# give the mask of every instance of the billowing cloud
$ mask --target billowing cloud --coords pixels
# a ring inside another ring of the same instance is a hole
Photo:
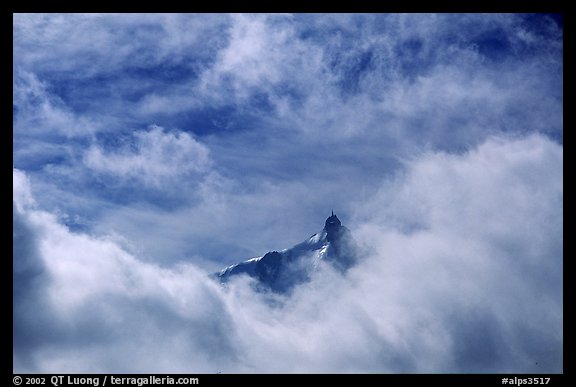
[[[279,308],[271,306],[241,280],[225,291],[190,264],[166,269],[140,260],[109,240],[70,232],[51,215],[37,210],[27,210],[24,217],[38,230],[33,234],[48,277],[45,305],[54,325],[54,338],[43,341],[22,359],[15,352],[17,368],[29,371],[154,372],[562,372],[562,148],[539,135],[520,139],[495,138],[464,154],[431,153],[411,161],[396,179],[382,181],[382,189],[360,208],[355,235],[371,252],[345,277],[326,271],[300,289]],[[21,172],[15,172],[15,181],[22,181]],[[21,196],[21,188],[16,188],[15,197]],[[161,352],[163,361],[155,362]]]
[[[175,179],[182,178],[192,175],[204,174],[209,171],[211,164],[208,149],[185,132],[165,132],[163,128],[154,125],[147,131],[135,132],[132,140],[128,140],[126,144],[120,145],[119,149],[109,152],[105,151],[101,147],[94,145],[87,150],[84,160],[87,167],[95,172],[114,176],[131,181],[141,182],[146,185],[157,186],[167,183],[174,183]]]

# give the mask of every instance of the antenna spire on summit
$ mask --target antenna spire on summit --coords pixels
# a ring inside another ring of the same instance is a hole
[[[334,213],[332,209],[332,216],[334,216]]]

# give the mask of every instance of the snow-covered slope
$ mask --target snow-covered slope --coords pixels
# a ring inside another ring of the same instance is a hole
[[[349,230],[343,226],[337,216],[333,214],[328,218],[322,231],[313,235],[305,241],[290,248],[279,251],[271,251],[260,257],[253,258],[248,260],[228,267],[216,275],[223,282],[229,281],[230,277],[242,274],[248,275],[256,279],[259,285],[277,292],[286,292],[291,290],[295,285],[307,281],[312,273],[318,268],[321,262],[327,262],[340,271],[345,271],[356,262],[356,246]]]

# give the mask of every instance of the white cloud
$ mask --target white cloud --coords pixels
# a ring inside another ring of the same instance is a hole
[[[13,14],[14,29],[15,57],[16,63],[41,72],[54,71],[74,72],[79,68],[83,68],[83,77],[90,77],[111,73],[130,65],[137,67],[141,66],[156,65],[163,62],[177,63],[193,54],[204,59],[211,55],[211,51],[218,48],[221,35],[215,32],[221,31],[227,15],[185,14],[44,14],[35,14]],[[61,60],[73,56],[74,61]]]
[[[395,180],[384,180],[380,192],[360,206],[352,228],[355,236],[373,251],[345,277],[329,271],[300,289],[280,307],[271,307],[241,279],[225,292],[191,265],[164,268],[144,262],[106,238],[69,232],[50,214],[29,208],[22,214],[32,226],[49,281],[43,306],[55,335],[36,344],[28,354],[15,347],[15,369],[19,372],[452,372],[562,372],[562,195],[562,147],[540,135],[514,139],[495,138],[464,154],[431,153],[413,159]],[[15,181],[22,181],[22,174],[15,171]],[[30,333],[44,335],[42,329]]]
[[[185,178],[192,175],[201,175],[209,172],[211,165],[208,148],[193,138],[187,132],[165,132],[163,128],[154,125],[148,131],[134,132],[132,141],[115,151],[109,151],[93,144],[85,153],[84,162],[88,168],[97,172],[119,177],[131,181],[141,182],[147,185],[158,187],[168,182],[174,182],[178,179]]]
[[[294,70],[294,65],[313,58],[304,57],[310,52],[303,51],[294,35],[289,16],[281,15],[252,15],[236,14],[231,17],[230,37],[227,46],[220,51],[214,65],[203,74],[199,86],[202,93],[218,100],[229,101],[230,97],[235,98],[237,103],[244,101],[254,93],[261,91],[266,92],[295,75]],[[218,95],[227,90],[232,91],[232,95]]]
[[[28,208],[32,207],[36,204],[31,193],[30,182],[28,178],[24,172],[14,168],[13,177],[13,199],[14,203],[19,211],[23,211]]]
[[[15,108],[14,131],[25,136],[44,134],[50,136],[57,134],[63,135],[69,138],[76,137],[88,137],[97,129],[97,125],[89,118],[75,115],[61,99],[49,92],[47,84],[39,79],[34,73],[26,71],[17,67],[14,75],[13,102]]]

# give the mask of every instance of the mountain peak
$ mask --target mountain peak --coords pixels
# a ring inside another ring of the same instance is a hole
[[[342,232],[342,227],[341,222],[332,210],[332,215],[326,219],[324,230],[326,231],[327,235],[327,240],[332,241],[338,239]]]
[[[335,215],[333,211],[332,212],[331,216],[327,218],[325,224],[325,228],[327,228],[337,226],[341,226],[341,223],[337,216]]]
[[[308,239],[288,249],[277,251],[271,251],[260,257],[253,258],[228,267],[215,275],[224,283],[232,276],[245,274],[256,279],[259,285],[281,293],[288,292],[298,284],[308,281],[313,273],[318,269],[320,262],[324,261],[343,273],[357,261],[357,250],[356,245],[349,231],[332,211],[331,215],[326,219],[325,226],[322,232],[313,235]]]

